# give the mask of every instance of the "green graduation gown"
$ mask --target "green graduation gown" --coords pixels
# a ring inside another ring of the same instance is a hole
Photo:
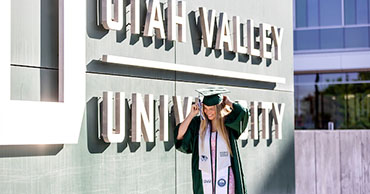
[[[231,113],[225,117],[225,125],[228,130],[232,153],[231,161],[231,165],[233,172],[235,180],[235,194],[247,194],[246,186],[244,180],[244,176],[241,162],[238,149],[237,140],[242,133],[245,129],[248,121],[249,113],[247,110],[237,103],[233,103],[233,109]],[[200,121],[200,117],[196,115],[192,120],[182,140],[177,140],[176,136],[177,137],[180,124],[177,125],[175,131],[175,145],[178,150],[184,153],[192,153],[192,168],[193,190],[193,194],[203,194],[203,189],[201,173],[199,169],[199,154],[198,148]]]

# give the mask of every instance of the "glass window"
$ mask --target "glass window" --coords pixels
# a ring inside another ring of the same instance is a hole
[[[304,84],[310,84],[315,82],[316,80],[316,75],[314,74],[302,74],[304,75],[294,76],[298,78],[296,80],[297,82],[295,83]]]
[[[344,32],[345,38],[345,47],[348,48],[369,47],[369,27],[358,27],[354,28],[345,28]]]
[[[346,25],[356,24],[356,0],[344,0],[344,21]]]
[[[320,90],[319,94],[319,99],[323,102],[319,108],[318,121],[319,119],[318,127],[322,129],[328,129],[328,122],[334,122],[334,128],[339,129],[346,129],[347,127],[345,124],[344,120],[346,113],[346,105],[345,101],[346,85],[344,84],[322,84]]]
[[[357,22],[355,23],[360,24],[367,24],[368,22],[368,0],[357,0],[357,6],[356,4],[357,10],[356,12],[357,16]]]
[[[320,3],[320,26],[343,25],[342,24],[342,17],[341,0],[321,0]]]
[[[346,77],[347,75],[343,73],[329,73],[327,74],[320,74],[320,82],[323,83],[327,84],[340,83],[344,82],[348,79]]]
[[[304,50],[315,49],[319,49],[319,30],[304,30],[300,31],[296,31],[295,36],[296,34],[296,40],[297,42],[296,46],[296,50]]]
[[[328,129],[328,122],[334,122],[334,128],[339,129],[370,129],[370,72],[357,72],[355,73],[343,73],[317,74],[295,75],[295,125],[297,129]]]
[[[297,47],[297,31],[294,30],[293,41],[294,39],[294,50],[295,50],[299,49]]]
[[[370,127],[370,116],[369,112],[370,108],[370,83],[363,83],[359,82],[361,83],[352,83],[347,85],[347,97],[346,95],[347,103],[347,117],[345,120],[348,128],[359,129],[367,128],[368,130]],[[362,75],[366,74],[365,72],[361,72],[360,75]]]
[[[307,13],[308,21],[308,26],[319,26],[319,7],[318,0],[311,0],[307,1],[307,8],[308,12]]]
[[[307,0],[296,0],[296,27],[306,27],[307,25]]]
[[[340,29],[326,29],[320,30],[320,48],[323,49],[342,48],[344,47],[343,30],[343,28],[338,28]]]
[[[295,89],[295,105],[296,109],[295,116],[295,128],[298,129],[315,129],[315,114],[316,116],[315,107],[315,90],[314,86],[310,85],[304,85],[302,86],[296,86]]]

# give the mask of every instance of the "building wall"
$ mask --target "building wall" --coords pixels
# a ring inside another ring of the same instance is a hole
[[[249,193],[295,193],[294,173],[293,112],[293,46],[292,5],[290,1],[277,2],[272,0],[254,1],[205,1],[197,2],[187,1],[187,43],[163,41],[130,34],[126,28],[120,31],[109,31],[97,25],[97,2],[86,0],[86,64],[75,64],[86,65],[86,107],[81,126],[78,144],[0,146],[0,166],[1,170],[0,187],[4,193],[191,193],[191,156],[175,151],[172,132],[169,142],[160,141],[158,131],[154,143],[143,142],[132,143],[127,136],[123,143],[107,144],[98,138],[99,122],[99,109],[102,93],[106,91],[125,92],[127,134],[130,127],[131,93],[153,94],[155,100],[155,130],[159,128],[158,109],[159,95],[165,94],[171,96],[197,96],[194,89],[217,85],[227,87],[231,92],[229,97],[234,100],[278,102],[286,104],[283,122],[283,139],[257,140],[248,139],[239,142],[244,172]],[[58,91],[58,46],[57,1],[35,0],[12,0],[11,52],[11,96],[12,100],[57,101]],[[241,17],[242,21],[254,18],[256,27],[261,22],[275,25],[284,29],[281,61],[268,61],[258,58],[206,49],[200,45],[200,30],[197,24],[200,6],[215,9],[219,13],[223,11],[230,17],[236,15]],[[219,77],[133,67],[104,63],[99,60],[106,54],[188,65],[283,77],[287,79],[285,84],[272,84]],[[171,114],[171,132],[174,127],[174,118]],[[145,5],[140,8],[145,11]]]
[[[297,130],[295,133],[296,182],[296,193],[313,194],[319,194],[323,193],[327,194],[332,193],[350,194],[354,193],[363,194],[370,192],[369,179],[369,166],[370,160],[368,146],[370,139],[370,132],[367,130],[343,130],[337,131],[303,130]]]

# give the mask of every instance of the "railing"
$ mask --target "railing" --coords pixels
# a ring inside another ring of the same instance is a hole
[[[323,130],[295,130],[295,160],[296,194],[370,194],[370,130],[335,130],[331,131]]]

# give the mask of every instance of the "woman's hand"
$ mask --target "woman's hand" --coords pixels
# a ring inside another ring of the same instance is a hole
[[[197,104],[193,104],[191,108],[191,110],[190,114],[192,118],[198,115],[199,111],[199,108]]]
[[[222,104],[223,103],[225,105],[227,105],[232,108],[233,106],[233,101],[230,100],[228,96],[224,95],[223,98]]]

